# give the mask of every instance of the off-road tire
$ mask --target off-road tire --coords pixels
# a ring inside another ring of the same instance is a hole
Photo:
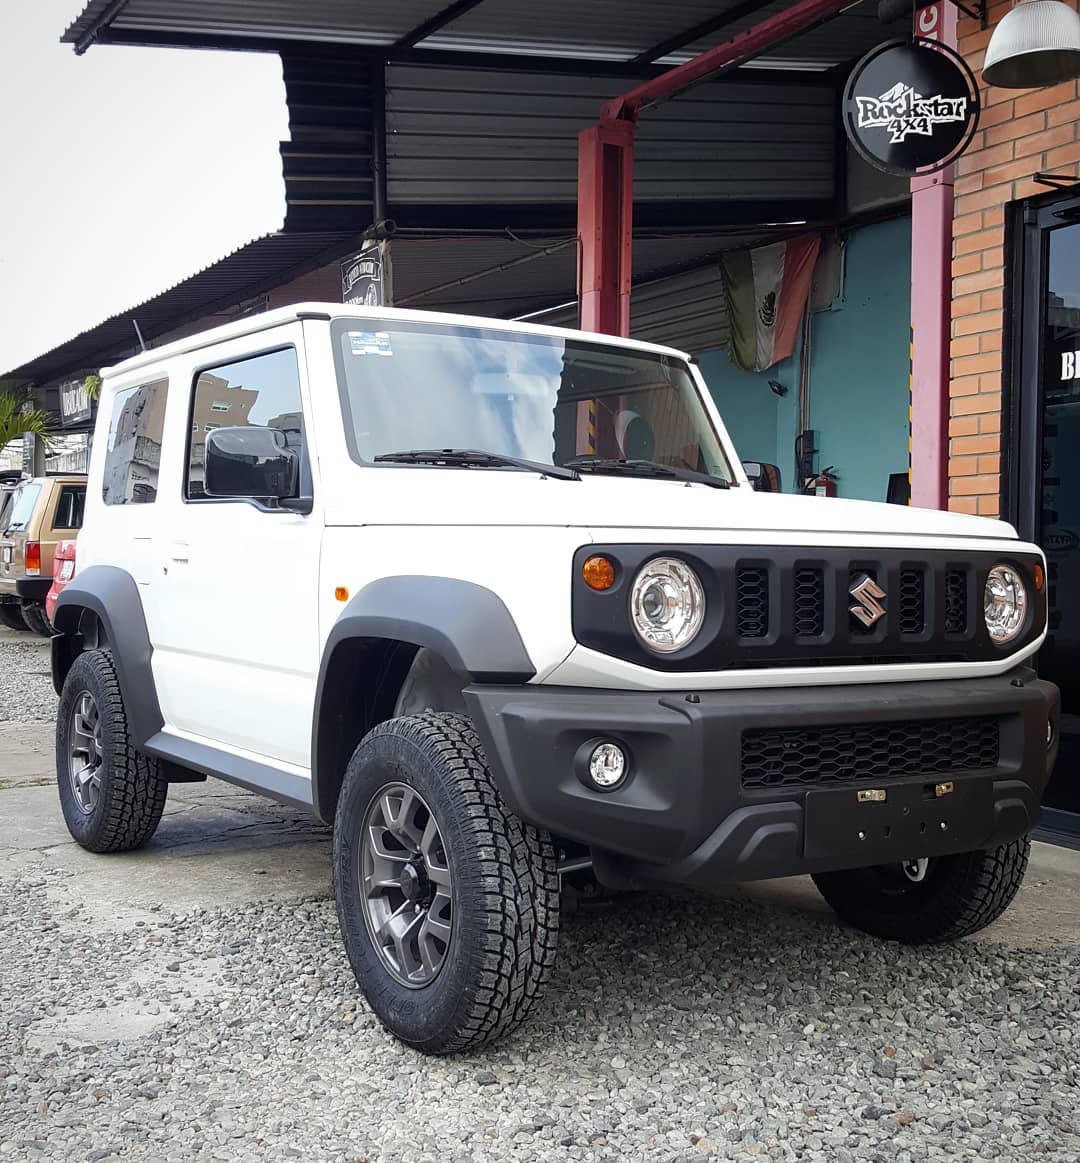
[[[1000,847],[931,859],[923,882],[911,882],[896,865],[813,875],[813,879],[823,897],[843,921],[874,936],[912,945],[944,943],[975,933],[998,919],[1011,903],[1022,883],[1030,851],[1030,840],[1027,836]]]
[[[157,760],[140,752],[133,743],[111,653],[103,649],[78,654],[66,677],[59,702],[56,735],[56,753],[59,796],[65,822],[73,838],[85,849],[97,853],[124,852],[141,846],[153,836],[162,815],[168,789]],[[70,733],[74,706],[84,691],[92,696],[100,718],[101,775],[97,804],[89,814],[79,806],[69,773]]]
[[[559,917],[559,883],[556,853],[550,837],[515,817],[502,802],[471,721],[464,715],[431,712],[383,722],[364,737],[349,762],[336,811],[333,852],[333,883],[341,931],[354,974],[372,1010],[386,1028],[405,1043],[428,1054],[449,1054],[485,1045],[517,1028],[541,994],[555,962]],[[452,933],[442,966],[433,980],[417,989],[400,983],[387,969],[369,933],[361,891],[362,829],[370,807],[387,784],[406,785],[424,798],[441,833],[452,886]]]
[[[27,627],[20,606],[13,603],[1,603],[0,608],[0,624],[14,630],[25,631]]]
[[[27,601],[22,604],[20,612],[26,628],[39,636],[52,637],[54,631],[46,616],[43,605],[35,601]]]

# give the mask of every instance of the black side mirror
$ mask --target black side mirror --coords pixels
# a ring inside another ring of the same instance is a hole
[[[297,496],[299,484],[299,455],[287,446],[285,433],[279,429],[260,426],[214,428],[207,436],[205,451],[205,491],[208,496],[251,498],[282,501]]]
[[[764,462],[743,462],[743,467],[752,487],[756,491],[778,493],[782,491],[781,476],[778,466]]]

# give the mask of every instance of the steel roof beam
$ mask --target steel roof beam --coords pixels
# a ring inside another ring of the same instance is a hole
[[[697,42],[735,23],[765,6],[768,0],[744,0],[738,3],[688,29],[665,40],[640,53],[629,62],[635,65],[646,65]]]
[[[453,0],[455,1],[398,39],[391,47],[391,51],[411,48],[478,6],[484,0]]]
[[[801,0],[791,7],[768,17],[730,39],[636,87],[627,93],[608,102],[601,108],[600,121],[635,120],[642,109],[672,97],[701,81],[728,71],[797,36],[840,15],[843,10],[853,6],[853,0]]]

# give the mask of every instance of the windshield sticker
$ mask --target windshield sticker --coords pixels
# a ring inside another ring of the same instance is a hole
[[[389,333],[385,332],[348,332],[351,354],[359,356],[373,355],[392,356],[392,352]]]

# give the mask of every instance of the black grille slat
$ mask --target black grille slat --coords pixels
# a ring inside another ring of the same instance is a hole
[[[967,578],[965,569],[953,567],[945,570],[944,628],[946,633],[963,633],[967,630],[968,613]]]
[[[825,592],[824,583],[824,573],[821,568],[803,567],[795,570],[794,575],[793,606],[793,628],[795,636],[804,637],[820,637],[824,632]]]
[[[999,759],[999,719],[988,716],[979,717],[821,727],[745,730],[742,737],[742,786],[749,788],[831,785],[956,773],[997,767]]]
[[[769,571],[763,567],[742,567],[737,570],[736,585],[736,632],[739,638],[764,638],[768,635],[769,596]]]
[[[921,569],[913,568],[901,569],[900,578],[899,609],[899,630],[901,635],[914,636],[922,634],[925,628],[926,618],[925,575]]]

